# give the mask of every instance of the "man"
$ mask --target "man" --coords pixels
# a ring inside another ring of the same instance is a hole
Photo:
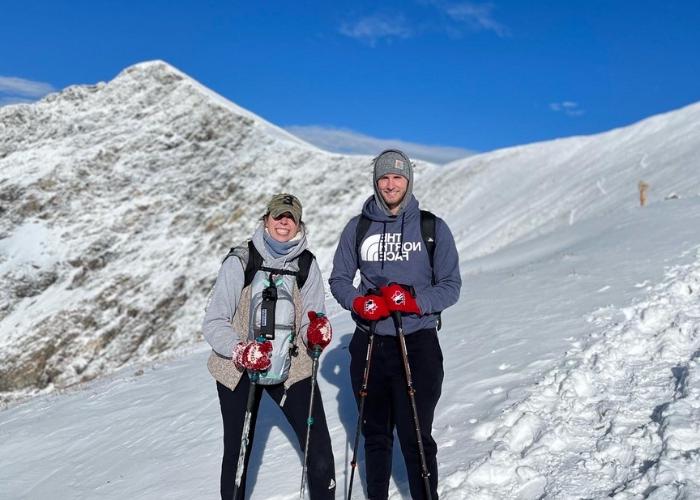
[[[429,478],[431,497],[437,499],[437,447],[431,433],[435,407],[440,396],[443,377],[442,355],[437,336],[438,313],[457,302],[461,286],[458,255],[452,234],[443,219],[435,218],[434,233],[435,246],[432,261],[423,234],[422,218],[418,202],[412,194],[413,183],[412,164],[405,154],[397,150],[386,150],[374,159],[374,194],[364,203],[362,215],[352,218],[343,231],[334,258],[332,274],[329,281],[332,294],[343,307],[352,311],[357,327],[349,347],[351,358],[350,372],[353,389],[359,401],[371,324],[375,331],[363,418],[364,426],[367,492],[370,499],[387,499],[390,478],[394,427],[398,435],[407,470],[411,494],[414,499],[426,498],[421,459],[401,350],[397,337],[398,327],[391,314],[400,313],[411,372],[418,418]],[[359,289],[353,286],[353,280],[358,269],[361,277]]]

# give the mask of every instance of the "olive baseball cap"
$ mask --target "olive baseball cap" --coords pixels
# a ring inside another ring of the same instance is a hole
[[[290,194],[284,193],[274,195],[268,204],[267,209],[267,213],[274,218],[276,218],[285,213],[290,213],[296,224],[300,224],[302,217],[302,206],[298,198]]]

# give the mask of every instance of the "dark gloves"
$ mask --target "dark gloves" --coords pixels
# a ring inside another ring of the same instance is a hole
[[[330,322],[324,314],[319,312],[309,311],[308,315],[310,322],[307,329],[307,345],[309,349],[314,350],[317,348],[321,350],[325,348],[330,342],[332,338],[332,330]]]
[[[390,312],[397,311],[403,313],[408,313],[421,314],[420,309],[410,291],[401,285],[393,283],[381,288],[380,291],[386,306]]]

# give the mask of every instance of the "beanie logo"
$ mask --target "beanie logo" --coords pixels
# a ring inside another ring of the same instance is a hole
[[[405,162],[399,159],[395,159],[395,161],[394,168],[402,170],[406,169],[405,168]]]
[[[366,262],[374,262],[409,261],[412,253],[422,251],[422,241],[402,241],[401,233],[386,233],[382,242],[382,234],[377,234],[371,235],[364,239],[360,247],[360,259]]]

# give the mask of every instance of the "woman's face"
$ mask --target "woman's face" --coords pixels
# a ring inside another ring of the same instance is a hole
[[[299,227],[292,217],[290,213],[286,212],[276,218],[274,218],[268,215],[265,219],[265,225],[271,237],[277,241],[282,242],[287,242],[294,238],[298,232]]]

